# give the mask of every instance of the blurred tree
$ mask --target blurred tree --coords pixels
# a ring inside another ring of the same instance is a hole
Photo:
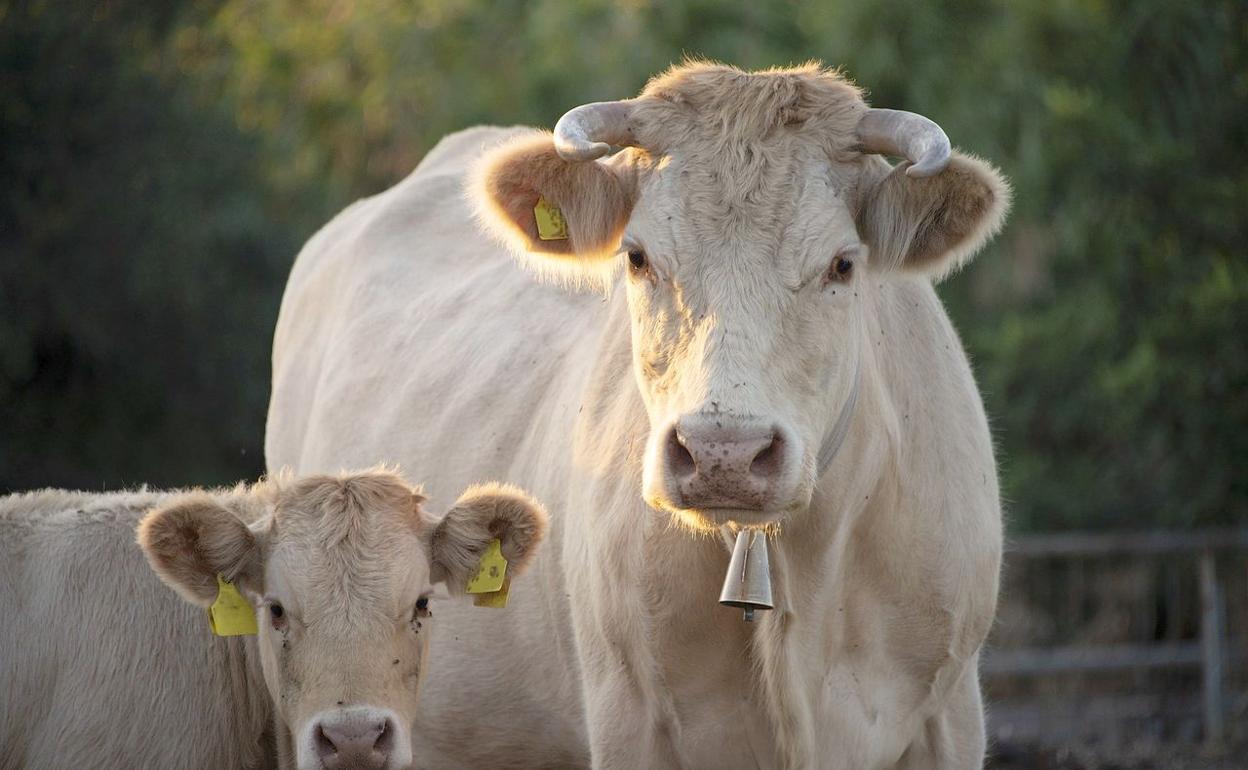
[[[4,95],[4,171],[44,197],[24,201],[25,220],[6,202],[0,236],[40,263],[0,277],[20,277],[24,299],[56,295],[63,277],[107,269],[107,285],[145,287],[141,302],[163,301],[161,339],[183,322],[206,371],[235,364],[234,391],[150,378],[138,406],[186,420],[182,398],[216,416],[203,444],[205,457],[259,431],[272,309],[296,237],[346,203],[397,182],[443,134],[479,122],[549,125],[570,105],[636,93],[647,77],[687,54],[721,59],[749,69],[816,59],[845,66],[879,105],[918,110],[941,122],[959,146],[999,163],[1016,184],[1016,210],[1005,233],[967,272],[940,287],[973,355],[998,438],[1007,499],[1015,528],[1183,525],[1248,520],[1248,355],[1248,267],[1243,258],[1248,197],[1248,7],[1238,2],[977,0],[724,3],[707,0],[498,0],[376,0],[354,4],[335,0],[229,0],[95,20],[48,19],[9,10],[0,25],[11,26],[15,15],[43,38],[5,36],[5,73],[26,67],[32,78]],[[110,466],[123,429],[90,427],[104,418],[131,429],[136,419],[93,381],[75,381],[74,397],[29,379],[21,406],[0,390],[0,414],[19,413],[33,430],[66,405],[80,404],[55,431],[60,441],[100,441],[102,479],[155,477],[150,465]],[[46,309],[24,308],[3,318],[0,371],[54,376],[55,367],[34,362],[31,329],[62,329],[59,343],[119,363],[118,320],[106,307],[79,325],[48,326]],[[81,477],[83,451],[72,447],[64,458],[38,455],[8,484]],[[222,290],[232,297],[213,308],[233,319],[238,348],[223,352],[224,329],[197,325]],[[74,105],[93,97],[103,114],[85,125],[49,108],[43,99]],[[186,480],[205,477],[198,456],[164,447],[166,461]],[[138,184],[150,194],[130,199],[99,192]],[[80,51],[58,40],[88,36],[92,46]],[[117,243],[114,262],[97,258],[104,242]],[[70,66],[90,67],[90,79],[67,76]],[[167,225],[192,205],[199,216]]]
[[[150,483],[222,483],[262,472],[261,444],[267,395],[267,351],[284,273],[305,231],[278,217],[258,170],[257,144],[239,135],[228,112],[205,108],[172,73],[161,42],[182,16],[176,5],[62,4],[31,2],[0,5],[0,288],[0,490],[50,484],[92,487]]]

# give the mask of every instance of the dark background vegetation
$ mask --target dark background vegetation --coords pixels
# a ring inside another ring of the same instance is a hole
[[[1164,0],[984,0],[725,3],[708,0],[664,1],[292,0],[158,3],[0,0],[0,491],[54,484],[89,488],[222,483],[260,474],[271,334],[286,273],[301,243],[342,206],[400,180],[442,134],[478,123],[551,125],[571,105],[633,95],[648,77],[689,53],[754,68],[818,59],[844,66],[878,105],[920,111],[942,124],[957,146],[998,163],[1016,185],[1015,211],[1003,235],[967,270],[940,287],[970,350],[993,422],[1013,529],[1130,528],[1244,522],[1248,517],[1248,6],[1239,0],[1181,3]]]

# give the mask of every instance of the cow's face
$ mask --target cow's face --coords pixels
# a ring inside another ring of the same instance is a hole
[[[820,463],[835,444],[835,424],[853,398],[862,363],[869,354],[868,323],[879,284],[898,271],[942,274],[973,253],[1000,224],[1008,198],[1006,185],[991,167],[962,155],[949,156],[943,131],[916,115],[893,120],[916,135],[900,143],[929,149],[916,165],[893,166],[863,149],[891,118],[869,112],[856,90],[836,75],[811,69],[748,75],[723,67],[694,65],[659,78],[635,101],[585,107],[564,117],[554,137],[542,134],[517,139],[487,154],[476,172],[475,186],[484,224],[541,270],[581,279],[611,281],[611,268],[622,269],[631,313],[633,368],[651,423],[643,472],[644,498],[700,529],[727,522],[764,525],[809,507]],[[539,198],[560,208],[569,238],[543,240],[533,210]],[[609,158],[594,159],[606,149],[592,139],[631,147]]]
[[[230,498],[200,494],[176,500],[147,515],[140,528],[140,541],[158,575],[186,598],[204,606],[216,600],[218,573],[232,578],[255,607],[259,632],[258,647],[265,682],[278,716],[291,736],[290,752],[301,770],[344,768],[408,768],[412,761],[411,727],[435,618],[430,600],[437,582],[459,595],[491,540],[499,538],[510,576],[524,569],[544,531],[545,515],[535,503],[515,490],[488,488],[469,490],[440,521],[420,510],[423,496],[396,477],[382,472],[338,477],[313,477]]]

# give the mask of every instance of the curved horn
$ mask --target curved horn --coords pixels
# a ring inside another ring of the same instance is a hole
[[[904,111],[872,108],[867,111],[860,120],[856,129],[859,140],[865,151],[902,157],[914,164],[905,172],[911,177],[928,177],[938,174],[946,168],[951,159],[951,146],[948,137],[938,124],[919,114]]]
[[[610,150],[610,145],[631,145],[634,139],[627,122],[632,109],[632,100],[590,103],[572,109],[562,116],[555,126],[554,142],[557,153],[566,161],[590,161],[606,155]]]

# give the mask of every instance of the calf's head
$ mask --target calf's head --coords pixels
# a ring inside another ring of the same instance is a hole
[[[562,117],[553,134],[537,133],[513,140],[487,153],[474,173],[473,193],[483,225],[540,272],[605,286],[622,267],[631,315],[633,368],[651,423],[643,476],[645,499],[699,529],[730,521],[759,526],[808,508],[822,455],[832,452],[838,419],[853,400],[875,286],[903,273],[945,274],[970,257],[1001,225],[1008,202],[1008,186],[995,170],[981,161],[953,152],[940,126],[916,114],[868,108],[857,89],[838,74],[814,65],[752,74],[715,64],[684,64],[651,81],[637,99],[580,106]],[[540,206],[559,209],[564,228],[539,227]],[[906,159],[892,167],[882,153]],[[612,144],[627,149],[607,157]]]
[[[391,473],[367,473],[263,482],[247,492],[225,495],[194,493],[181,496],[144,517],[137,537],[157,575],[189,602],[209,607],[218,595],[217,575],[233,581],[255,607],[259,632],[258,646],[265,682],[277,714],[290,731],[293,755],[300,770],[344,768],[407,768],[412,759],[410,728],[434,620],[428,603],[436,583],[445,583],[451,593],[460,594],[490,542],[499,538],[510,576],[525,569],[544,533],[546,518],[540,506],[518,490],[494,486],[471,488],[440,519],[423,511],[421,493]]]

